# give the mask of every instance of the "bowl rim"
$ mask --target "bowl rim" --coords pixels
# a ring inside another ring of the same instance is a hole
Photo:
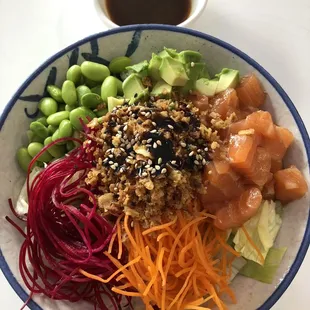
[[[308,167],[310,171],[310,140],[305,126],[296,108],[291,100],[284,90],[274,78],[258,63],[242,51],[228,43],[210,35],[197,31],[176,26],[153,24],[147,24],[143,25],[133,25],[120,27],[88,36],[66,47],[49,58],[32,73],[18,89],[5,107],[0,118],[0,131],[8,115],[20,96],[33,80],[47,67],[56,60],[75,48],[93,40],[119,33],[152,30],[166,31],[180,33],[196,37],[201,38],[224,48],[241,58],[256,69],[260,74],[264,76],[267,80],[276,90],[288,108],[294,119],[300,132],[306,151],[308,162]],[[288,272],[275,290],[258,309],[261,310],[270,309],[279,299],[289,286],[297,273],[303,261],[310,243],[310,211],[309,213],[306,228],[301,244],[295,259]],[[15,278],[0,249],[0,266],[2,271],[9,283],[16,293],[24,302],[30,298],[19,282]],[[27,306],[33,310],[44,310],[35,302],[31,299]]]

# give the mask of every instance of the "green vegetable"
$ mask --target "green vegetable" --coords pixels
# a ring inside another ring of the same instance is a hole
[[[110,71],[114,74],[118,74],[125,70],[126,67],[130,66],[131,62],[131,59],[125,56],[120,56],[120,57],[113,58],[109,65],[109,67]]]
[[[39,110],[46,116],[48,116],[52,114],[57,112],[58,107],[57,102],[52,98],[46,97],[42,99],[41,99],[38,106]]]
[[[98,105],[100,105],[103,101],[101,97],[97,94],[93,93],[89,93],[84,95],[83,95],[81,99],[81,105],[87,108],[92,109],[96,109]],[[109,78],[111,77],[108,77],[105,81]]]
[[[264,265],[262,266],[252,261],[248,261],[246,265],[241,269],[240,274],[245,276],[265,283],[272,284],[275,275],[281,262],[284,255],[287,249],[288,248],[271,248],[268,253],[266,257]]]
[[[19,148],[16,154],[17,160],[19,164],[20,167],[26,172],[28,171],[28,167],[32,159],[32,158],[28,152],[27,148],[23,147],[21,148]]]
[[[101,85],[98,85],[96,86],[92,88],[91,87],[91,92],[99,95],[100,97],[101,93]]]
[[[55,158],[60,158],[64,156],[66,152],[66,149],[64,145],[54,145],[52,146],[51,146],[47,149],[48,153],[49,153]],[[45,146],[53,142],[52,137],[49,137],[44,140],[44,146]]]
[[[62,120],[70,118],[69,117],[69,112],[67,111],[59,111],[61,112],[57,112],[51,115],[47,118],[47,122],[49,125],[58,126],[61,122]]]
[[[264,201],[260,207],[256,215],[249,220],[243,225],[246,230],[257,247],[265,259],[270,248],[273,246],[274,242],[282,223],[280,216],[276,212],[275,208],[276,204],[274,202]],[[244,258],[251,260],[261,265],[263,264],[262,260],[261,260],[259,255],[248,240],[246,236],[241,228],[239,228],[235,236],[233,241],[235,244],[235,250],[241,253]]]
[[[101,97],[104,102],[107,102],[107,98],[110,97],[115,97],[117,94],[118,82],[116,78],[112,76],[110,76],[106,78],[102,84],[101,89]]]
[[[109,76],[110,75],[110,71],[109,68],[104,65],[93,62],[88,61],[84,61],[81,66],[82,74],[87,78],[93,81],[98,82],[103,82],[105,78]]]
[[[93,81],[90,79],[85,78],[85,85],[90,88],[91,88],[95,87],[101,84],[103,82]]]
[[[127,66],[126,69],[127,70],[132,73],[137,73],[141,78],[147,76],[148,74],[148,68],[149,64],[147,60],[145,60],[137,64],[135,64],[131,66]]]
[[[60,123],[59,128],[59,132],[58,134],[59,138],[71,137],[73,132],[73,129],[71,124],[69,120],[64,120]]]
[[[73,81],[72,82],[76,85],[78,85],[80,81],[82,76],[81,67],[77,65],[72,65],[68,70],[66,76],[67,80]]]
[[[65,103],[72,106],[77,105],[78,101],[77,100],[77,94],[75,85],[72,81],[68,80],[67,80],[63,83],[62,88],[62,96]]]
[[[46,119],[47,121],[46,117],[40,117],[35,120],[38,122],[39,122],[45,126],[47,126],[48,125]]]
[[[41,123],[37,121],[35,121],[30,124],[30,128],[33,132],[36,135],[44,139],[48,137],[49,134],[47,128]]]
[[[91,93],[92,92],[89,87],[85,86],[86,85],[80,85],[82,86],[78,86],[76,90],[78,99],[78,103],[81,104],[81,100],[82,96],[88,93]],[[101,89],[100,86],[95,86],[98,87]]]
[[[54,133],[58,128],[57,126],[49,125],[48,124],[47,130],[48,128],[49,135],[53,135]]]
[[[33,157],[34,157],[43,149],[44,145],[41,143],[35,142],[33,142],[29,144],[27,149],[30,156]],[[41,154],[37,160],[39,161],[46,162],[46,163],[50,162],[53,158],[46,150],[43,154]]]
[[[71,112],[71,111],[77,107],[78,106],[75,106],[65,105],[65,111]]]
[[[84,124],[88,124],[89,122],[88,118],[92,119],[96,117],[96,115],[90,110],[84,107],[79,107],[70,112],[70,120],[71,124],[74,128],[78,130],[82,130],[82,125],[79,119],[81,119]]]
[[[47,86],[47,91],[51,97],[59,103],[63,103],[62,94],[61,89],[58,87],[54,85],[51,85]]]
[[[232,267],[230,279],[230,283],[233,280],[243,267],[247,264],[247,260],[241,257],[236,257],[232,263]]]

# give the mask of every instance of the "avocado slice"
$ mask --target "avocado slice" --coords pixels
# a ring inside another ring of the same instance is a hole
[[[148,88],[145,88],[144,90],[139,93],[135,96],[130,99],[129,104],[133,104],[139,102],[144,102],[148,99],[150,94],[149,95],[149,91]]]
[[[239,81],[239,71],[237,70],[232,69],[224,68],[220,73],[215,75],[219,80],[218,87],[217,85],[216,93],[222,92],[228,88],[235,88],[237,85]]]
[[[202,78],[198,80],[197,79],[195,86],[196,90],[197,90],[202,94],[208,96],[213,96],[216,94],[216,90],[218,86],[219,82],[217,79],[211,80],[210,80],[206,78]]]
[[[178,57],[178,54],[176,49],[168,48],[164,47],[164,50],[159,53],[158,56],[162,58],[167,57],[171,57],[173,58]]]
[[[154,81],[158,81],[161,79],[159,70],[162,60],[162,58],[154,53],[152,53],[152,57],[149,64],[148,69],[149,75]]]
[[[160,75],[163,80],[167,83],[172,86],[184,86],[187,82],[189,79],[186,73],[185,69],[183,65],[179,60],[169,57],[164,57],[161,64],[160,69]]]
[[[163,98],[170,98],[171,96],[172,90],[172,86],[166,83],[165,81],[161,80],[156,83],[151,92],[151,96]]]
[[[145,89],[145,88],[142,83],[141,79],[137,73],[133,73],[130,75],[124,80],[122,85],[124,93],[124,97],[127,99],[131,99],[131,98],[135,97]]]
[[[124,99],[120,99],[113,97],[108,97],[107,99],[108,107],[108,111],[111,112],[116,106],[123,105],[125,100]]]
[[[200,62],[202,58],[202,56],[199,52],[188,50],[187,50],[180,52],[178,55],[178,59],[184,64],[194,62]]]
[[[188,80],[184,87],[182,87],[181,92],[184,94],[188,93],[189,91],[195,89],[195,85],[196,81],[200,78],[201,73],[205,68],[205,64],[203,63],[189,63],[185,64],[185,69],[187,74],[189,78],[189,82]]]

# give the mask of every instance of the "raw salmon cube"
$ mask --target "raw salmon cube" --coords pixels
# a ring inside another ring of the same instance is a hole
[[[272,157],[271,162],[271,167],[270,171],[273,173],[274,173],[282,169],[283,169],[283,164],[282,159],[273,159]]]
[[[250,75],[246,76],[244,76],[240,81],[239,85],[236,89],[237,95],[239,99],[240,103],[240,106],[250,106],[257,107],[261,106],[264,102],[266,97],[266,95],[262,87],[260,82],[257,77],[253,74]]]
[[[305,179],[299,170],[294,166],[289,167],[291,168],[284,169],[279,171],[274,174],[275,184],[275,194],[277,199],[284,203],[286,203],[303,197],[308,190],[308,186]]]
[[[271,114],[269,112],[260,110],[251,114],[246,117],[246,121],[248,128],[252,128],[257,132],[261,134],[263,135],[261,136],[267,137],[272,139],[276,137],[276,131],[275,126],[273,122]]]
[[[274,200],[275,198],[275,181],[273,177],[271,180],[267,182],[263,188],[262,193],[263,199],[268,200]]]

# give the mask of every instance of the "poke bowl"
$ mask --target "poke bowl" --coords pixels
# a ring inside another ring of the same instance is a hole
[[[285,291],[298,271],[308,248],[310,237],[309,204],[309,171],[310,141],[305,127],[294,105],[281,87],[263,67],[238,49],[218,39],[196,31],[165,25],[133,25],[119,28],[90,36],[60,51],[45,62],[25,81],[6,106],[0,121],[2,153],[1,168],[1,268],[11,286],[30,309],[159,309],[270,309]]]

